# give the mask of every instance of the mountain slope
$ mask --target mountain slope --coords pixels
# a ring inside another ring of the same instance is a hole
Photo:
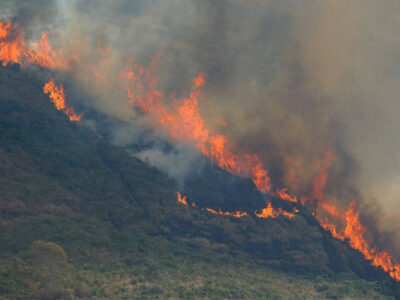
[[[238,219],[227,216],[221,216],[179,204],[176,199],[177,188],[172,180],[147,164],[130,156],[124,149],[113,146],[87,128],[70,122],[64,114],[57,111],[42,90],[44,82],[33,73],[14,67],[0,68],[0,297],[4,299],[60,299],[64,298],[125,299],[150,297],[197,298],[303,298],[308,295],[317,299],[327,297],[380,298],[382,293],[395,296],[398,291],[393,281],[385,274],[369,266],[360,254],[343,243],[331,238],[305,210],[294,218],[259,219],[249,216]],[[251,212],[263,205],[264,199],[249,181],[228,174],[210,165],[201,174],[187,180],[184,192],[201,207],[232,209],[242,208]],[[284,207],[287,203],[278,199],[271,199],[274,205]]]

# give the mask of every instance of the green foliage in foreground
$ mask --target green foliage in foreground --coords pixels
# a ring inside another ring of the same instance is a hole
[[[0,238],[1,247],[0,266],[0,299],[166,299],[309,299],[386,299],[379,293],[380,289],[378,283],[359,280],[345,280],[335,281],[317,277],[309,277],[283,273],[269,269],[252,261],[223,254],[216,255],[210,252],[199,252],[178,243],[172,243],[161,237],[154,237],[129,231],[121,232],[95,219],[81,216],[67,217],[58,217],[42,215],[9,221],[2,224]]]

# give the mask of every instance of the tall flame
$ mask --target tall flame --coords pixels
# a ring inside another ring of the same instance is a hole
[[[326,184],[328,177],[328,173],[332,163],[335,158],[334,154],[330,151],[325,152],[325,156],[320,173],[319,174],[314,180],[313,190],[312,197],[314,199],[323,199],[323,194]]]
[[[290,196],[286,189],[272,189],[268,172],[264,167],[259,157],[254,154],[238,154],[233,151],[226,137],[220,134],[212,134],[206,126],[204,120],[200,115],[198,104],[203,95],[200,88],[205,84],[205,75],[201,73],[193,81],[192,91],[189,98],[174,101],[174,113],[169,111],[162,105],[163,93],[157,90],[156,59],[153,59],[153,64],[146,72],[142,66],[134,65],[134,71],[129,64],[125,69],[125,77],[131,80],[132,85],[125,88],[132,105],[139,108],[143,113],[151,114],[157,117],[159,123],[168,129],[169,134],[173,139],[194,142],[198,150],[223,169],[236,175],[249,177],[261,192],[267,192],[289,202],[298,202],[297,198]],[[334,158],[333,152],[327,151],[325,155],[320,174],[315,178],[313,192],[311,197],[302,197],[302,204],[311,199],[317,199],[320,207],[331,216],[348,223],[344,233],[339,233],[333,223],[324,222],[321,218],[317,218],[323,228],[331,232],[332,236],[341,240],[349,239],[351,247],[360,251],[374,266],[381,267],[394,279],[400,280],[400,266],[385,252],[378,252],[374,249],[370,249],[363,237],[364,229],[358,219],[358,212],[352,207],[345,215],[333,204],[328,202],[323,193],[326,185],[329,170]],[[274,210],[270,202],[260,213],[255,212],[256,216],[260,218],[274,217],[281,215],[292,218],[295,214],[281,210]],[[206,210],[216,214],[222,213],[208,208]]]
[[[51,101],[55,106],[57,110],[61,110],[68,116],[71,121],[80,122],[81,118],[81,115],[77,115],[72,107],[68,106],[67,105],[65,101],[65,95],[64,88],[62,85],[59,87],[56,86],[54,79],[50,79],[50,81],[43,86],[43,91],[45,94],[49,94],[49,97]]]
[[[25,62],[45,67],[61,69],[67,69],[67,64],[55,50],[53,50],[49,42],[48,35],[47,33],[42,33],[41,38],[38,42],[34,43],[32,49],[25,44],[24,38],[25,34],[24,33],[18,24],[14,24],[8,21],[0,21],[0,60],[3,66],[18,63],[20,64]]]
[[[34,50],[30,49],[27,52],[27,59],[29,63],[45,67],[57,69],[67,69],[67,64],[59,56],[55,50],[51,47],[47,33],[42,33],[41,39],[34,44]]]
[[[359,213],[356,209],[357,202],[353,201],[346,212],[342,211],[334,205],[327,202],[324,196],[324,191],[328,176],[328,172],[332,162],[334,159],[334,155],[330,152],[326,152],[325,159],[321,171],[314,181],[313,198],[319,200],[319,205],[326,213],[340,222],[345,224],[345,228],[343,232],[338,231],[337,227],[326,218],[317,217],[317,219],[325,230],[329,231],[333,237],[343,241],[347,239],[351,247],[361,252],[367,260],[371,261],[373,266],[380,267],[393,278],[400,281],[400,263],[395,260],[386,252],[382,251],[380,252],[375,249],[370,247],[364,236],[366,232],[366,228],[362,226],[359,220]]]
[[[164,97],[163,93],[157,90],[158,79],[156,74],[157,70],[157,56],[148,70],[146,70],[141,66],[129,61],[122,76],[130,80],[131,85],[124,87],[130,100],[129,103],[138,108],[144,113],[153,115],[157,117],[159,124],[167,128],[170,136],[175,140],[192,142],[201,153],[207,157],[221,168],[236,175],[245,176],[251,178],[259,190],[265,193],[271,191],[271,185],[269,176],[260,159],[257,155],[234,153],[229,144],[226,137],[220,134],[212,134],[210,130],[206,127],[205,122],[199,111],[199,100],[204,97],[200,88],[205,84],[205,73],[200,73],[193,81],[192,91],[189,98],[179,99],[175,99],[172,112],[168,110],[161,102]]]
[[[352,202],[349,208],[345,213],[345,219],[346,225],[343,232],[338,232],[335,225],[327,220],[320,220],[322,227],[324,228],[332,234],[332,236],[343,241],[347,239],[351,247],[361,252],[367,260],[370,260],[373,266],[380,267],[392,277],[398,281],[400,281],[400,263],[394,259],[385,251],[378,251],[374,248],[370,247],[364,236],[366,232],[366,228],[362,226],[359,220],[359,213],[355,208],[357,204],[356,202]]]
[[[13,24],[7,21],[0,21],[0,60],[3,66],[7,66],[8,64],[19,63],[21,62],[23,57],[25,54],[24,34],[18,25]]]
[[[161,53],[154,57],[151,66],[147,70],[130,59],[120,77],[129,83],[127,84],[121,79],[118,87],[126,91],[130,104],[146,114],[150,114],[155,117],[157,124],[167,129],[169,136],[176,141],[185,141],[193,144],[204,155],[221,168],[233,174],[250,178],[260,191],[290,202],[298,202],[297,197],[292,197],[286,188],[273,189],[268,172],[258,155],[235,150],[228,140],[226,136],[212,132],[207,126],[199,110],[199,102],[203,97],[202,88],[205,83],[205,74],[201,73],[193,79],[191,92],[189,98],[175,99],[170,108],[163,105],[164,94],[158,90],[157,61],[160,57]],[[335,224],[324,218],[316,216],[322,227],[331,233],[333,237],[342,240],[348,239],[351,247],[358,250],[377,267],[381,267],[393,278],[400,281],[400,265],[386,252],[379,252],[368,244],[364,237],[366,230],[359,222],[359,214],[353,203],[345,213],[333,204],[331,200],[324,197],[324,190],[328,178],[328,174],[334,155],[328,151],[325,155],[320,174],[315,178],[312,193],[309,197],[303,196],[299,198],[301,203],[314,199],[318,200],[318,206],[328,215],[341,225],[344,230],[338,230]],[[0,60],[3,66],[15,63],[28,63],[56,69],[68,69],[67,59],[51,47],[47,33],[43,33],[40,41],[32,44],[32,48],[27,47],[24,40],[24,33],[18,24],[13,24],[8,21],[0,21]],[[74,109],[66,104],[63,86],[57,87],[52,78],[44,87],[43,91],[48,95],[58,110],[62,110],[73,121],[80,122],[81,116],[75,113]],[[101,71],[107,63],[106,57],[110,52],[109,48],[105,47],[101,38],[102,32],[99,32],[99,37],[97,41],[98,51],[101,57],[98,68],[94,65],[88,66],[97,81],[104,82],[109,88],[117,88],[111,85],[112,80]],[[281,214],[293,218],[293,213],[273,208],[269,201],[267,207],[254,214],[258,217],[273,217]],[[211,213],[239,217],[246,215],[246,212],[225,212],[210,209],[205,209]],[[178,202],[187,205],[187,199],[178,193]],[[75,61],[79,62],[79,57],[73,57]]]
[[[359,221],[359,214],[355,207],[357,203],[353,202],[350,206],[346,213],[346,217],[347,225],[344,232],[344,236],[349,239],[350,246],[355,249],[359,250],[367,259],[372,261],[372,265],[377,267],[381,267],[384,271],[389,273],[391,277],[397,280],[400,280],[400,263],[393,260],[388,253],[383,251],[379,252],[374,248],[370,248],[368,244],[364,238],[364,234],[366,231],[365,227],[362,226]]]

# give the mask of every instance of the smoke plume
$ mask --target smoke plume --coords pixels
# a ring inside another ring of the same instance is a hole
[[[125,124],[114,131],[113,141],[121,145],[133,144],[144,136],[138,128],[152,131],[149,148],[137,152],[139,157],[159,167],[180,182],[193,167],[197,156],[188,144],[167,150],[156,139],[168,140],[168,135],[156,125],[151,116],[143,116],[131,107],[123,90],[117,92],[109,89],[107,85],[119,85],[123,79],[119,75],[130,58],[140,65],[150,66],[152,58],[157,57],[158,89],[164,93],[166,105],[172,105],[175,98],[189,97],[193,80],[201,71],[207,74],[204,97],[199,104],[201,113],[210,130],[226,135],[233,147],[245,153],[257,154],[268,169],[274,186],[289,187],[294,195],[310,195],[322,171],[329,173],[324,190],[326,197],[345,210],[353,200],[360,202],[361,220],[380,234],[377,243],[391,243],[400,251],[400,241],[393,231],[393,220],[398,221],[398,216],[392,213],[400,209],[400,155],[399,120],[400,102],[399,68],[400,38],[396,33],[400,31],[399,2],[395,0],[380,1],[370,0],[329,0],[325,1],[307,0],[146,0],[127,1],[90,0],[49,1],[15,1],[14,14],[31,36],[44,28],[52,29],[57,33],[52,42],[68,57],[78,57],[69,68],[81,80],[83,90],[92,95],[89,105]],[[107,74],[108,81],[95,74]],[[334,157],[327,168],[326,158]]]

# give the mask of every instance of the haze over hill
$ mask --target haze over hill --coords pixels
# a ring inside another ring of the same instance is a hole
[[[102,228],[109,226],[108,236],[123,234],[123,241],[103,250],[125,268],[125,258],[115,254],[115,246],[123,253],[134,229],[151,244],[160,239],[169,247],[195,248],[200,263],[213,252],[225,259],[299,274],[323,275],[336,280],[354,278],[380,282],[380,292],[395,294],[400,276],[397,236],[398,217],[389,215],[396,205],[393,201],[370,200],[391,183],[396,171],[396,163],[386,168],[381,153],[395,162],[396,153],[391,131],[397,124],[391,113],[396,110],[397,74],[395,70],[397,40],[386,31],[398,28],[396,17],[397,2],[346,1],[291,1],[284,3],[275,0],[246,2],[233,0],[203,1],[40,1],[6,1],[1,3],[0,52],[3,92],[2,144],[4,155],[2,217],[5,222],[5,252],[28,265],[26,272],[13,273],[12,278],[23,278],[40,299],[48,289],[28,275],[42,254],[62,257],[55,265],[70,263],[71,278],[76,278],[78,270],[69,256],[71,239],[50,236],[48,226],[19,241],[10,237],[19,222],[49,222],[48,215],[57,223],[62,218],[90,216]],[[29,297],[28,290],[21,288],[21,280],[16,280],[15,285],[5,284],[5,293]],[[58,286],[63,286],[60,297],[72,297],[74,288],[61,271]],[[164,287],[152,294],[168,292],[176,296],[178,291]],[[104,283],[111,288],[103,296],[116,294],[115,286]],[[380,123],[370,116],[377,113],[385,117]],[[84,260],[93,256],[82,252],[78,256]],[[250,288],[246,297],[260,290]],[[78,239],[82,249],[90,245]],[[377,98],[382,99],[384,106],[375,104]],[[379,148],[373,137],[380,136]],[[83,235],[92,233],[83,226]],[[365,142],[359,138],[366,135],[370,138]],[[109,272],[110,259],[104,265]],[[93,297],[101,297],[95,288]],[[385,173],[378,181],[374,176]],[[186,252],[179,254],[187,261]],[[100,274],[89,265],[93,274]]]

